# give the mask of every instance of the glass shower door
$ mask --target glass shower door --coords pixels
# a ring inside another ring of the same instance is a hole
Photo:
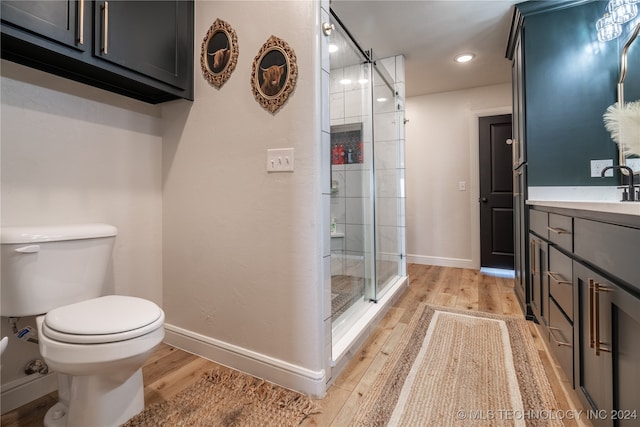
[[[330,36],[331,53],[330,86],[331,152],[331,180],[331,289],[332,327],[334,340],[339,339],[361,315],[366,309],[374,293],[374,263],[373,178],[372,166],[373,156],[372,141],[371,64],[336,22],[336,29]]]
[[[379,299],[388,287],[399,277],[405,275],[404,268],[405,264],[401,250],[404,246],[404,164],[403,139],[401,133],[404,117],[397,105],[396,91],[390,85],[391,78],[385,75],[384,67],[376,66],[373,71],[373,113],[374,145],[375,205],[375,299]]]

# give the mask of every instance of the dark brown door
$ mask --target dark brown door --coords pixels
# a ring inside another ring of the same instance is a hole
[[[479,129],[480,217],[481,266],[491,268],[514,269],[513,195],[512,147],[506,141],[512,137],[512,120],[510,115],[483,117],[479,118]]]

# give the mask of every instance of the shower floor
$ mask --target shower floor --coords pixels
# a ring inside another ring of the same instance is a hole
[[[334,321],[340,317],[354,302],[364,297],[364,278],[345,275],[336,275],[332,276],[331,295],[332,321]]]

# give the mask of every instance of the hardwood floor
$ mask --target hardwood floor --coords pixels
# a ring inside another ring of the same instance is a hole
[[[490,276],[472,270],[410,264],[408,270],[410,285],[406,292],[396,302],[363,346],[330,388],[325,398],[318,402],[323,412],[314,415],[304,421],[302,426],[342,427],[348,424],[362,397],[381,368],[387,355],[411,318],[418,304],[423,302],[444,306],[509,315],[522,315],[513,289],[513,280]],[[219,365],[162,343],[147,361],[143,369],[145,388],[145,401],[148,405],[168,399],[195,382],[204,373]],[[552,358],[538,332],[537,326],[529,321],[530,329],[561,410],[579,409],[576,396],[570,385],[560,372],[556,361]],[[3,427],[26,426],[41,426],[44,413],[56,400],[56,393],[52,393],[2,416],[0,423]],[[566,426],[590,425],[589,421],[565,419]]]

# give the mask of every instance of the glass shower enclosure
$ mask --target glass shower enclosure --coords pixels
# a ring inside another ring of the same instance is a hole
[[[406,262],[404,252],[404,114],[401,101],[395,88],[395,80],[386,70],[384,61],[373,61],[371,51],[362,51],[335,15],[331,18],[336,29],[330,34],[330,92],[331,152],[326,154],[331,156],[331,287],[332,333],[334,343],[345,335],[372,305],[379,300],[394,282],[406,275]],[[395,59],[389,58],[393,67]]]

